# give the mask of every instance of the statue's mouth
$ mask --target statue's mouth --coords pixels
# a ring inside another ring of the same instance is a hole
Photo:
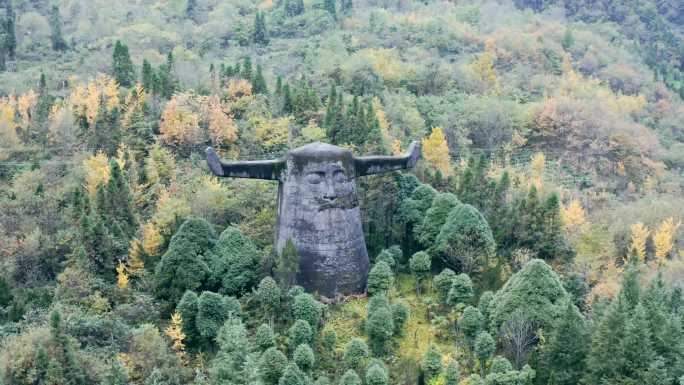
[[[358,201],[356,197],[346,196],[338,197],[333,199],[317,198],[316,201],[318,205],[318,211],[322,211],[332,209],[350,209],[354,208],[358,206]]]

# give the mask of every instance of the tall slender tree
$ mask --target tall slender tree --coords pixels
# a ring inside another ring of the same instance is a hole
[[[50,26],[51,30],[51,41],[53,50],[58,51],[63,51],[67,49],[67,44],[63,36],[62,31],[62,22],[61,17],[58,6],[53,6],[51,9],[49,21]]]
[[[135,80],[135,72],[128,48],[125,44],[118,40],[117,39],[113,53],[113,63],[112,67],[113,75],[116,80],[121,86],[126,87],[132,86]]]

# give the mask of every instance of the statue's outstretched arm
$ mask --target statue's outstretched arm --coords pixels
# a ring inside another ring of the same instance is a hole
[[[419,142],[412,142],[408,150],[404,155],[396,156],[376,156],[354,157],[356,176],[360,176],[384,173],[402,169],[413,168],[420,156],[420,146]]]
[[[285,167],[285,161],[278,159],[274,160],[256,161],[246,161],[222,162],[218,156],[212,148],[208,147],[206,150],[207,160],[210,169],[215,175],[223,177],[246,178],[256,179],[279,180],[281,176],[281,172]]]

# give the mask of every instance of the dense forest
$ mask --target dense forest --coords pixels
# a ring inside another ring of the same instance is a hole
[[[684,385],[684,59],[684,2],[677,0],[161,0],[0,0],[0,385],[206,385],[638,385]],[[294,148],[319,140],[364,154],[401,154],[413,140],[422,143],[422,157],[414,170],[357,179],[366,244],[372,265],[365,294],[330,299],[296,285],[301,257],[290,244],[279,254],[274,247],[277,182],[212,177],[203,152],[210,145],[226,160],[273,159]]]

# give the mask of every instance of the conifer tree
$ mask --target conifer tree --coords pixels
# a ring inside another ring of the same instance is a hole
[[[154,83],[155,85],[155,75],[154,70],[151,65],[147,59],[143,59],[141,75],[141,80],[143,88],[148,92],[154,92],[155,90]]]
[[[294,112],[294,108],[292,95],[289,84],[284,84],[283,87],[283,110],[286,114],[290,114]]]
[[[5,1],[5,14],[4,20],[0,20],[1,23],[0,28],[1,36],[3,37],[0,43],[3,52],[4,52],[6,59],[10,60],[14,60],[16,55],[16,48],[17,44],[15,28],[15,19],[16,17],[12,5],[12,1]]]
[[[287,358],[281,351],[274,347],[270,347],[262,354],[259,365],[259,370],[261,378],[265,385],[273,385],[277,384],[287,365]]]
[[[380,261],[374,265],[368,276],[367,290],[369,294],[382,293],[386,294],[393,284],[394,280],[394,276],[390,267],[387,263]]]
[[[183,295],[176,307],[176,311],[181,315],[182,323],[181,327],[186,337],[185,341],[188,346],[192,346],[196,344],[200,341],[201,337],[200,333],[197,329],[197,324],[196,322],[198,310],[199,298],[194,291],[188,290]]]
[[[266,28],[265,16],[264,16],[263,12],[257,12],[255,18],[253,30],[252,39],[255,44],[266,45],[270,42],[269,41],[268,32]]]
[[[62,34],[62,29],[61,31],[62,24],[61,17],[58,6],[53,6],[51,9],[49,21],[50,26],[51,30],[51,41],[53,50],[58,51],[63,51],[67,49],[67,44]]]
[[[583,317],[569,300],[566,308],[558,323],[554,329],[548,340],[548,344],[544,346],[542,354],[543,367],[547,377],[552,378],[557,385],[571,385],[579,383],[586,370],[585,363],[588,343],[587,332]]]
[[[299,254],[294,244],[291,239],[288,239],[285,246],[276,261],[275,275],[282,288],[288,288],[294,285],[296,281],[297,275],[299,272]]]
[[[496,347],[496,343],[491,335],[488,332],[484,331],[480,332],[476,338],[474,346],[475,353],[480,363],[481,376],[484,376],[484,369],[486,363],[495,351]]]
[[[253,88],[253,94],[267,94],[268,91],[265,79],[262,73],[262,68],[260,64],[259,64],[254,75],[252,80],[251,80]]]
[[[460,369],[459,365],[457,361],[452,358],[447,365],[445,372],[445,378],[444,385],[458,385],[460,381]]]
[[[276,346],[275,337],[272,328],[267,324],[261,324],[257,329],[255,333],[255,344],[259,350],[263,352],[272,347]]]
[[[125,87],[131,87],[135,80],[135,71],[130,55],[128,47],[120,41],[118,39],[115,44],[113,55],[112,74],[120,86]]]
[[[303,0],[284,0],[284,7],[286,16],[291,17],[299,15],[303,13],[304,11],[304,5]]]
[[[354,337],[345,346],[344,354],[343,359],[347,367],[351,369],[358,370],[361,366],[363,361],[367,358],[369,353],[367,345],[362,339]]]
[[[335,19],[337,18],[336,7],[336,0],[324,0],[324,9]]]
[[[187,0],[186,9],[186,15],[189,19],[194,20],[196,20],[197,14],[196,15],[197,9],[197,0]]]
[[[340,13],[345,16],[349,16],[352,12],[353,6],[353,0],[341,0],[340,7]]]
[[[268,317],[270,325],[273,325],[274,320],[277,316],[280,307],[281,297],[281,290],[273,278],[269,277],[264,278],[259,284],[256,292],[256,296],[264,312]]]
[[[425,378],[428,382],[440,374],[443,368],[442,361],[442,354],[437,350],[436,345],[430,344],[425,354],[421,363],[421,368],[424,374]]]

